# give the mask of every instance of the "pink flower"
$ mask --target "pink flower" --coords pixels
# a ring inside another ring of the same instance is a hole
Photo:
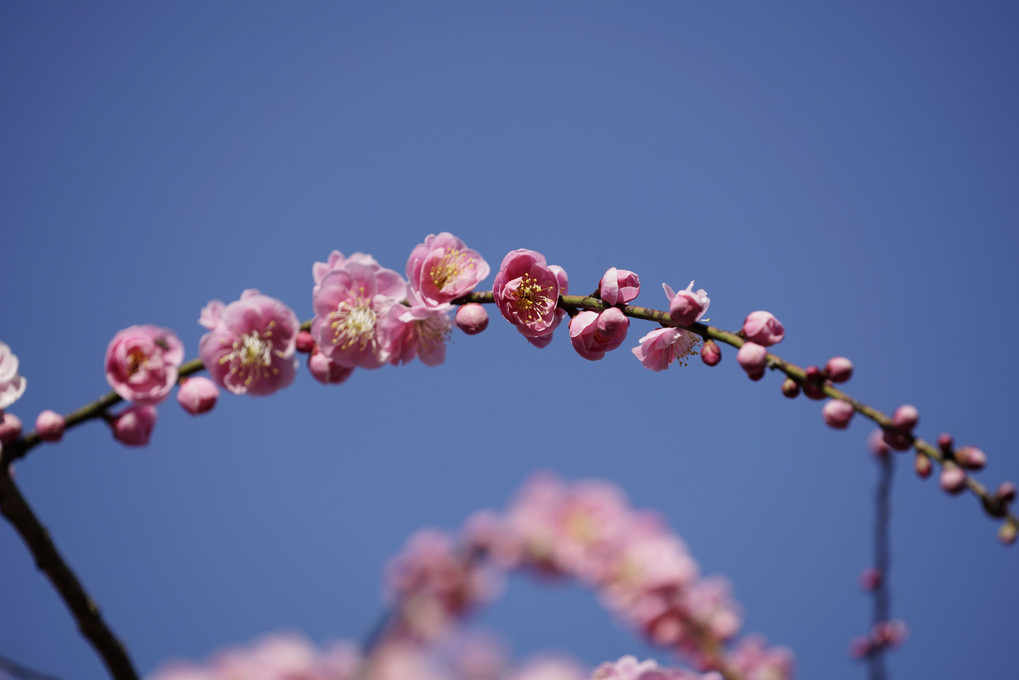
[[[958,467],[943,467],[940,478],[940,484],[943,490],[951,494],[959,494],[966,486],[967,476],[964,470]]]
[[[35,428],[40,440],[56,442],[61,440],[65,429],[65,420],[63,416],[51,410],[45,410],[40,413],[35,422]]]
[[[766,347],[776,344],[784,338],[784,327],[771,313],[764,311],[755,311],[747,316],[742,327],[742,331],[746,339]]]
[[[758,378],[763,376],[766,367],[767,357],[767,352],[766,348],[756,343],[747,341],[741,346],[737,354],[737,360],[751,378]]]
[[[606,352],[618,348],[626,338],[629,320],[620,309],[613,307],[598,313],[591,311],[581,311],[570,321],[569,328],[571,342],[581,356],[590,360],[601,360]]]
[[[366,266],[376,271],[381,270],[381,265],[370,255],[358,252],[354,253],[348,258],[343,255],[340,251],[334,250],[330,254],[326,262],[314,262],[312,269],[313,278],[315,285],[320,284],[327,274],[336,269],[340,269],[348,262],[358,263]]]
[[[334,362],[326,355],[319,350],[317,346],[311,352],[308,357],[307,364],[310,372],[314,379],[323,384],[340,384],[346,381],[351,375],[355,369],[351,367],[342,366]]]
[[[837,399],[830,399],[824,406],[822,410],[822,414],[826,424],[835,429],[845,429],[849,424],[855,411],[850,403]]]
[[[429,235],[424,242],[414,248],[407,262],[406,273],[411,288],[420,295],[424,303],[431,306],[447,303],[469,292],[490,273],[490,267],[478,252],[467,248],[463,241],[447,232],[443,232],[438,235]]]
[[[147,445],[157,418],[157,409],[151,405],[134,405],[111,417],[112,432],[115,439],[128,446],[142,446]]]
[[[485,330],[488,326],[489,318],[487,311],[483,306],[477,303],[470,303],[460,306],[456,313],[455,318],[456,325],[464,332],[469,335],[477,334]]]
[[[503,260],[494,282],[493,291],[495,301],[504,317],[526,337],[537,338],[549,335],[558,324],[557,305],[559,296],[567,292],[567,277],[565,271],[556,266],[548,266],[542,254],[526,249],[519,249],[509,253]]]
[[[842,383],[848,381],[852,375],[853,371],[853,364],[848,358],[839,356],[829,359],[825,368],[825,372],[829,378],[834,383]]]
[[[321,350],[336,363],[350,367],[377,368],[385,364],[389,357],[380,327],[381,319],[391,307],[407,297],[407,285],[397,272],[364,264],[351,259],[342,265],[329,271],[313,289],[313,305],[315,316],[311,331]]]
[[[208,378],[200,376],[185,378],[181,380],[177,393],[177,401],[189,414],[196,415],[210,411],[215,405],[218,399],[219,391],[215,384]]]
[[[142,325],[127,328],[118,332],[108,346],[105,361],[106,378],[116,393],[124,399],[140,405],[154,405],[163,401],[169,394],[177,379],[177,370],[184,357],[183,345],[171,330],[151,325]]]
[[[599,294],[602,300],[611,305],[628,303],[638,296],[640,288],[639,276],[630,270],[620,270],[612,266],[604,274],[599,285]]]
[[[704,363],[709,366],[716,366],[721,360],[721,354],[720,349],[713,339],[707,339],[704,343],[701,349],[701,357]]]
[[[199,340],[199,355],[214,382],[235,394],[267,395],[289,385],[295,376],[296,362],[294,356],[299,323],[293,311],[279,300],[261,294],[256,290],[250,289],[243,292],[240,299],[224,306],[216,316],[216,325]],[[213,300],[206,309],[223,304]]]
[[[444,302],[436,306],[427,306],[420,301],[416,294],[412,293],[409,298],[409,306],[398,304],[393,305],[385,312],[379,324],[381,336],[384,342],[383,351],[391,364],[396,365],[409,362],[418,356],[425,365],[434,366],[444,363],[446,342],[450,335],[452,324],[448,316],[450,305]]]
[[[736,671],[746,680],[792,680],[795,669],[792,652],[787,647],[767,647],[765,639],[758,635],[749,635],[740,640],[736,646],[730,653],[728,659],[728,667]]]
[[[596,668],[590,680],[722,680],[722,676],[718,672],[713,672],[703,675],[682,669],[666,668],[660,668],[655,661],[651,660],[640,662],[633,656],[624,656],[617,661],[604,663]]]
[[[686,359],[695,354],[699,340],[698,336],[684,330],[676,328],[660,328],[652,331],[640,339],[640,345],[632,350],[633,354],[637,357],[646,368],[656,371],[666,370],[673,360],[678,360],[681,365],[686,365]]]
[[[679,325],[688,326],[699,320],[706,312],[710,304],[710,299],[703,288],[693,292],[694,281],[691,281],[687,288],[676,293],[667,284],[663,283],[663,288],[670,303],[670,318]]]
[[[0,341],[0,412],[15,403],[23,394],[27,384],[26,380],[18,374],[19,361],[6,344]]]

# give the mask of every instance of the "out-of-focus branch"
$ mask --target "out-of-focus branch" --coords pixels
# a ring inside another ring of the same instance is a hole
[[[0,656],[0,677],[4,680],[12,679],[21,680],[58,680],[56,677],[34,670],[5,657]]]
[[[137,680],[139,676],[134,668],[125,648],[104,620],[98,608],[69,566],[61,556],[45,527],[41,524],[10,475],[10,467],[4,466],[0,471],[0,511],[16,529],[33,556],[37,566],[48,578],[74,617],[82,634],[98,653],[111,676],[117,680]]]

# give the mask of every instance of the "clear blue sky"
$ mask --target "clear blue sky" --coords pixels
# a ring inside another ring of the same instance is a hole
[[[660,282],[708,289],[712,324],[735,329],[752,309],[771,309],[787,326],[779,353],[802,365],[845,354],[857,362],[850,392],[885,411],[907,401],[920,408],[922,437],[948,431],[988,452],[987,484],[1019,478],[1013,381],[1019,210],[1019,6],[1009,2],[683,2],[626,3],[6,3],[0,6],[0,212],[5,256],[0,337],[19,355],[29,390],[12,411],[30,422],[45,407],[66,412],[106,392],[102,356],[115,331],[138,322],[173,327],[195,357],[200,309],[211,297],[231,301],[250,286],[288,302],[303,320],[311,316],[311,264],[333,250],[368,252],[397,271],[426,234],[452,230],[496,266],[507,251],[526,246],[566,268],[574,292],[590,292],[609,265],[636,270],[646,287],[638,302],[661,306]],[[864,668],[847,660],[847,641],[868,628],[869,606],[856,577],[869,562],[875,467],[864,450],[865,422],[838,433],[823,426],[818,402],[784,400],[775,374],[751,384],[727,351],[720,366],[646,371],[627,349],[650,328],[635,323],[625,347],[596,364],[577,357],[564,333],[539,352],[497,318],[486,334],[456,337],[444,365],[360,372],[340,388],[323,388],[302,371],[291,388],[265,400],[225,396],[212,414],[195,419],[168,402],[147,449],[124,449],[101,423],[89,423],[17,465],[18,481],[144,673],[171,657],[197,658],[275,630],[301,630],[317,641],[362,637],[380,611],[381,566],[419,526],[456,527],[472,510],[501,506],[533,469],[615,480],[638,506],[663,511],[707,572],[726,574],[746,612],[746,627],[796,651],[801,678],[857,679]],[[972,496],[949,498],[900,459],[893,504],[893,612],[911,625],[911,639],[889,659],[893,678],[1010,677],[1016,667],[1019,548],[1004,549]],[[12,530],[0,525],[0,654],[65,678],[102,678],[102,668]],[[648,649],[611,621],[588,592],[513,582],[506,597],[483,616],[521,655],[551,647],[593,663]],[[619,395],[616,420],[597,411],[605,391]]]

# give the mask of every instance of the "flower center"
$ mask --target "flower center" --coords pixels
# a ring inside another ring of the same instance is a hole
[[[674,343],[672,349],[678,363],[682,366],[686,366],[688,358],[696,354],[701,341],[699,337],[694,334],[684,331],[680,331],[680,335]]]
[[[369,301],[359,297],[354,304],[345,301],[341,302],[336,311],[330,315],[333,334],[332,344],[339,345],[340,350],[346,350],[356,345],[361,352],[370,346],[372,353],[376,348],[375,330],[377,315]]]
[[[230,363],[230,373],[242,377],[245,385],[250,387],[256,380],[269,377],[274,374],[278,373],[278,369],[272,366],[273,355],[283,356],[280,352],[274,350],[274,344],[271,338],[273,334],[272,329],[275,325],[275,321],[271,321],[267,329],[263,334],[256,331],[244,334],[232,344],[232,351],[220,359],[220,363]]]
[[[545,293],[545,288],[534,278],[526,274],[520,277],[520,282],[514,292],[517,299],[516,304],[518,310],[526,320],[531,321],[541,316],[551,301]]]
[[[135,348],[130,351],[127,358],[128,362],[128,377],[133,376],[140,371],[143,365],[148,361],[148,357],[141,349]]]
[[[430,268],[429,272],[431,281],[440,292],[444,287],[457,279],[463,270],[475,268],[475,260],[458,249],[447,249],[441,259]]]

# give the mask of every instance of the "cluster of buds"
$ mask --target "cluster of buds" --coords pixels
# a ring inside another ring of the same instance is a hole
[[[855,659],[862,659],[872,656],[890,648],[898,647],[905,639],[908,633],[907,625],[902,620],[880,621],[872,627],[870,635],[866,637],[861,636],[853,639],[850,643],[850,656]]]

